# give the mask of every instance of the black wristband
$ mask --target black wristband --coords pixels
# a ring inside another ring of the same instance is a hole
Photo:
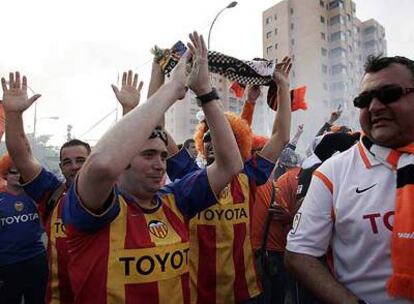
[[[211,92],[208,93],[200,96],[197,96],[198,101],[200,106],[209,102],[213,100],[215,100],[219,99],[219,96],[216,89],[214,88],[212,88]]]

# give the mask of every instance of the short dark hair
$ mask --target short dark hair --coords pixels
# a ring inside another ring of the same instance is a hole
[[[187,150],[189,146],[189,145],[196,142],[195,141],[195,140],[191,138],[188,139],[187,138],[183,144],[183,145]]]
[[[364,67],[365,71],[365,73],[375,73],[385,68],[394,63],[397,64],[401,64],[407,67],[411,73],[411,75],[414,82],[414,61],[402,56],[384,57],[381,56],[383,55],[376,56],[370,55],[368,57]]]
[[[62,160],[62,150],[65,148],[75,146],[81,146],[85,147],[89,155],[91,151],[91,148],[89,144],[78,139],[73,139],[66,142],[61,146],[60,151],[60,160]]]
[[[149,139],[160,138],[167,147],[168,145],[168,135],[165,130],[164,130],[162,126],[156,126],[152,131],[149,137]]]

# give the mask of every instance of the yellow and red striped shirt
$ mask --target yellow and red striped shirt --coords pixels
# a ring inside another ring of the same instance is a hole
[[[216,198],[210,188],[205,169],[190,174],[181,180],[165,187],[154,196],[159,205],[151,210],[141,209],[127,194],[115,192],[113,203],[104,214],[94,215],[83,206],[73,187],[70,191],[64,205],[63,216],[68,236],[67,242],[70,255],[69,271],[75,296],[75,303],[141,303],[145,304],[168,303],[190,303],[189,264],[189,242],[188,219],[216,202]]]
[[[253,298],[261,293],[261,287],[256,272],[254,255],[251,238],[251,217],[256,186],[265,183],[273,170],[274,164],[260,156],[254,156],[245,163],[243,172],[237,175],[233,180],[221,193],[218,204],[197,214],[190,222],[190,267],[191,289],[191,303],[236,303]],[[181,175],[196,169],[194,162],[183,149],[180,153],[169,159],[167,163],[168,176],[173,180]]]

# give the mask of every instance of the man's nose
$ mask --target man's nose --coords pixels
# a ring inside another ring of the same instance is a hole
[[[386,108],[386,105],[381,102],[377,97],[373,97],[369,106],[368,109],[370,112],[374,112],[380,110],[382,110]]]
[[[160,157],[156,157],[153,162],[153,164],[154,168],[160,170],[164,170],[166,168],[166,164],[165,160],[164,160]]]

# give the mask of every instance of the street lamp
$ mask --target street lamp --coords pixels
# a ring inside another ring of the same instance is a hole
[[[234,1],[232,2],[218,12],[213,21],[210,27],[208,35],[208,49],[210,49],[210,38],[212,29],[215,22],[221,13],[225,10],[229,8],[232,8],[236,6],[238,2]]]

